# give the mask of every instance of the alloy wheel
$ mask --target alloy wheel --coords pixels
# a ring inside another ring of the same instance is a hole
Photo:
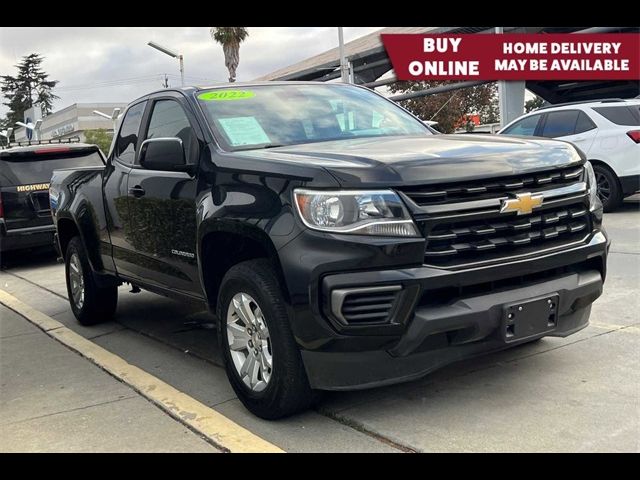
[[[253,297],[241,291],[233,297],[229,305],[227,313],[227,336],[230,355],[237,373],[248,388],[256,392],[263,391],[267,386],[272,375],[273,364],[271,338],[261,308]]]
[[[600,199],[603,204],[608,200],[611,195],[611,186],[607,176],[597,170],[595,173],[597,185],[597,194]]]
[[[69,277],[73,302],[78,309],[82,309],[84,304],[85,288],[81,263],[77,253],[73,253],[70,259],[69,266]]]

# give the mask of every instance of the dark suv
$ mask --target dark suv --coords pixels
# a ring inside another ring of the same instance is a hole
[[[361,389],[414,379],[450,362],[550,336],[567,336],[587,326],[591,304],[601,293],[606,271],[607,237],[602,227],[602,206],[597,197],[593,170],[572,144],[555,140],[480,136],[438,135],[401,107],[365,88],[341,84],[271,83],[158,91],[134,101],[126,111],[105,166],[55,171],[50,191],[60,248],[65,258],[70,305],[80,323],[90,324],[109,319],[116,311],[117,286],[124,282],[164,295],[200,302],[217,314],[219,338],[228,376],[240,400],[253,412],[265,418],[276,418],[309,407],[319,390]]]
[[[0,150],[0,252],[43,246],[54,246],[54,227],[51,215],[48,189],[53,170],[66,167],[103,166],[105,162],[97,146],[77,143],[55,144],[34,142],[33,145],[21,146]]]

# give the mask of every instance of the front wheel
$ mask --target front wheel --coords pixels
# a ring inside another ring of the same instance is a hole
[[[231,268],[224,277],[220,289],[217,314],[219,319],[221,343],[227,376],[235,392],[246,408],[259,417],[267,419],[275,419],[287,416],[309,408],[316,399],[316,395],[310,388],[298,347],[291,333],[286,305],[274,269],[267,260],[260,259],[243,262]]]
[[[619,207],[623,200],[623,195],[621,187],[617,177],[610,169],[601,165],[593,165],[595,175],[597,183],[597,193],[603,205],[604,212],[610,212]]]
[[[80,324],[87,326],[110,320],[114,315],[117,304],[117,286],[99,287],[95,282],[86,252],[80,237],[76,236],[68,244],[65,257],[65,270],[68,296],[72,311]]]

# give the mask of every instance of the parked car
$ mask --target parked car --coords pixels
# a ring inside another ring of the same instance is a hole
[[[0,252],[44,246],[54,247],[54,235],[55,229],[51,216],[49,200],[49,183],[54,169],[66,167],[104,166],[103,156],[95,146],[77,143],[59,144],[51,144],[47,142],[33,142],[32,145],[12,147],[0,151]]]
[[[620,99],[552,105],[540,108],[517,119],[500,130],[499,134],[548,137],[572,142],[583,151],[593,166],[598,184],[598,194],[604,206],[604,212],[612,211],[620,205],[624,197],[632,195],[640,190],[640,99],[620,100]]]
[[[216,313],[220,345],[229,381],[245,407],[262,418],[277,418],[308,408],[317,398],[317,391],[362,389],[415,379],[448,363],[551,336],[568,336],[587,326],[592,302],[601,294],[606,272],[608,238],[601,224],[602,206],[596,195],[594,171],[572,144],[553,140],[482,136],[434,135],[426,125],[398,105],[361,86],[296,82],[268,82],[206,88],[165,89],[138,99],[128,106],[105,166],[54,171],[50,191],[59,247],[65,259],[69,301],[77,320],[86,325],[110,319],[116,310],[118,286],[124,282],[167,296],[198,301]]]

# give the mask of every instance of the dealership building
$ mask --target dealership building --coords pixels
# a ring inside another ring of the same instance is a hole
[[[102,117],[93,113],[94,109],[110,116],[115,108],[120,108],[123,112],[128,103],[76,103],[58,111],[50,114],[42,119],[42,123],[39,129],[39,138],[43,140],[48,139],[61,139],[73,137],[79,137],[81,142],[85,140],[84,132],[87,130],[100,129],[104,129],[110,132],[113,131],[113,122],[111,119]],[[15,131],[15,141],[19,142],[28,141],[27,129],[18,127]]]

